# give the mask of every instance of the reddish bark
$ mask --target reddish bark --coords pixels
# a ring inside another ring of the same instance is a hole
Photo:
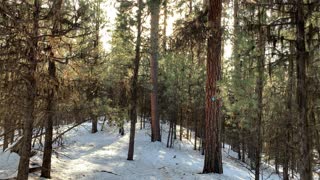
[[[205,135],[205,157],[203,173],[223,173],[222,162],[221,148],[220,137],[220,125],[221,101],[218,97],[219,94],[218,81],[221,80],[221,45],[222,37],[221,26],[222,4],[222,0],[209,0],[208,5],[208,23],[210,30],[210,34],[208,39],[207,62],[207,69],[206,92],[206,106]]]

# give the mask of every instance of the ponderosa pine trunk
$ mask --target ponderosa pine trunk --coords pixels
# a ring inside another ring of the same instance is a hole
[[[203,173],[223,173],[222,160],[221,150],[220,133],[220,129],[221,99],[217,96],[219,96],[219,92],[218,81],[221,80],[221,51],[222,33],[221,26],[222,4],[222,0],[208,0],[208,25],[210,29],[210,34],[208,39],[207,62],[207,67],[206,92],[206,102],[205,135],[205,155]]]
[[[152,135],[151,140],[152,142],[157,141],[161,141],[160,126],[160,124],[158,112],[158,67],[159,45],[159,27],[160,5],[161,0],[152,0],[148,3],[150,4],[151,18],[151,39],[150,37],[151,43],[151,80],[152,84],[151,97],[151,107]]]
[[[35,104],[35,100],[37,93],[37,85],[35,76],[37,64],[38,42],[39,26],[40,6],[41,8],[40,0],[34,0],[33,22],[32,31],[31,35],[32,37],[27,40],[31,42],[30,43],[29,52],[27,57],[27,61],[29,65],[28,72],[25,77],[27,84],[26,112],[23,129],[23,135],[22,139],[21,154],[18,169],[17,180],[27,180],[29,171],[29,164],[31,152],[31,145],[33,129],[34,116]]]
[[[306,78],[307,80],[307,75],[306,71],[307,67],[308,54],[306,50],[305,35],[305,23],[304,4],[304,0],[297,0],[296,6],[297,10],[296,15],[296,51],[297,81],[297,100],[299,116],[298,118],[298,122],[300,142],[300,149],[299,147],[300,153],[300,180],[313,180],[312,173],[312,169],[311,165],[312,157],[309,133],[309,126],[307,114],[308,110],[307,103],[308,105],[307,98],[307,85]]]
[[[143,3],[142,0],[138,0],[137,24],[137,35],[135,51],[134,67],[133,78],[132,76],[131,96],[130,119],[131,120],[130,135],[128,154],[127,160],[133,160],[134,152],[134,143],[136,127],[137,117],[137,104],[138,96],[137,91],[138,85],[138,77],[140,61],[140,56],[141,36],[141,20]]]

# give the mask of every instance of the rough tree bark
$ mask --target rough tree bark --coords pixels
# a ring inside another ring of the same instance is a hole
[[[158,64],[159,44],[159,27],[160,5],[160,0],[152,0],[149,2],[151,14],[151,38],[150,36],[151,44],[151,80],[152,84],[151,97],[151,109],[152,133],[151,140],[152,142],[157,141],[161,141],[160,126],[160,124],[158,112]]]
[[[297,74],[297,98],[298,110],[299,114],[298,123],[300,139],[300,178],[303,180],[312,180],[312,170],[311,163],[312,159],[309,130],[309,125],[307,115],[308,110],[307,103],[308,105],[307,98],[307,87],[306,76],[307,76],[306,72],[307,66],[308,54],[306,50],[305,35],[305,23],[304,4],[303,0],[297,0],[296,7],[296,19],[295,17],[296,23],[296,50],[297,54],[296,58]]]
[[[130,117],[131,123],[130,132],[130,136],[128,154],[127,160],[133,160],[134,150],[134,142],[136,126],[137,116],[137,102],[138,98],[137,94],[138,82],[138,77],[140,61],[140,56],[141,36],[141,30],[142,32],[141,25],[141,20],[143,3],[142,0],[138,0],[137,22],[137,35],[135,51],[134,67],[133,78],[132,76],[131,96],[131,100]]]
[[[221,80],[221,51],[222,33],[221,26],[222,4],[222,0],[209,0],[207,8],[208,8],[208,23],[210,30],[210,35],[208,39],[207,61],[207,65],[206,94],[206,104],[205,135],[205,157],[204,164],[203,173],[223,173],[222,162],[221,148],[220,137],[220,125],[221,101],[218,97],[219,93],[218,81]]]
[[[21,153],[18,170],[17,180],[26,180],[28,179],[30,155],[31,155],[31,145],[33,129],[34,115],[35,104],[35,100],[37,92],[37,85],[35,76],[37,64],[38,39],[39,29],[39,24],[40,6],[41,8],[40,0],[35,0],[34,2],[33,21],[33,26],[31,32],[32,37],[29,38],[30,44],[28,56],[27,60],[29,65],[28,72],[25,78],[27,81],[27,87],[26,110],[26,114],[23,129],[23,136],[21,149]]]

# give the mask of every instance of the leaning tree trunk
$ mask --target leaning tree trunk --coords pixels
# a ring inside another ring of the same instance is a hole
[[[221,101],[218,97],[219,94],[218,81],[221,80],[221,49],[222,35],[221,26],[222,4],[222,0],[209,0],[208,5],[208,23],[210,30],[210,35],[208,39],[207,65],[206,96],[206,104],[205,133],[205,155],[203,173],[223,173],[222,162],[221,148],[220,137],[220,128]]]
[[[41,5],[39,0],[35,0],[34,3],[33,20],[33,24],[31,38],[29,38],[30,43],[33,44],[29,47],[28,60],[29,67],[28,72],[25,79],[27,80],[27,90],[26,109],[26,113],[24,125],[23,130],[23,136],[21,149],[21,153],[18,170],[17,180],[26,180],[28,179],[30,155],[31,155],[31,145],[33,129],[34,116],[35,104],[35,100],[37,92],[37,85],[35,76],[37,64],[38,37],[39,27],[39,21],[40,9]]]
[[[160,5],[160,0],[151,0],[150,4],[151,18],[151,64],[151,80],[152,84],[151,97],[151,107],[152,135],[151,140],[152,142],[157,141],[161,141],[160,126],[160,124],[158,112],[158,80],[158,65],[159,43],[159,27]]]
[[[130,120],[131,118],[130,136],[128,154],[127,160],[133,160],[134,150],[134,143],[136,126],[137,116],[137,102],[138,98],[137,94],[138,82],[138,77],[140,61],[140,55],[141,35],[141,19],[143,3],[142,0],[138,0],[138,10],[137,19],[138,23],[137,28],[137,37],[135,50],[134,69],[134,73],[132,78],[131,97]]]
[[[306,74],[308,54],[307,55],[305,40],[305,25],[304,4],[303,0],[297,0],[296,9],[297,7],[296,18],[296,50],[297,54],[296,58],[297,74],[297,96],[298,110],[299,114],[298,123],[300,139],[300,178],[303,180],[312,180],[312,172],[311,163],[312,159],[311,148],[311,144],[310,146],[311,141],[309,135],[309,125],[307,115],[308,110],[307,103],[308,105],[307,98],[307,85],[306,78],[307,80]]]

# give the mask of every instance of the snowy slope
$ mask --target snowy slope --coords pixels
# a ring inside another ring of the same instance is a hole
[[[226,150],[223,151],[223,163],[224,175],[208,174],[200,174],[203,167],[203,156],[197,151],[192,150],[194,146],[188,141],[175,144],[175,149],[167,149],[165,143],[156,142],[154,143],[150,142],[150,134],[148,128],[145,130],[137,130],[135,145],[135,152],[134,161],[126,161],[129,137],[128,132],[123,136],[118,135],[116,128],[108,128],[95,134],[90,133],[91,124],[87,123],[66,134],[64,148],[59,149],[53,156],[52,173],[52,178],[57,180],[76,179],[93,179],[98,180],[102,179],[113,180],[140,180],[144,179],[153,180],[159,179],[168,180],[172,179],[201,180],[217,179],[226,180],[247,180],[252,179],[253,175],[252,173],[227,155]],[[265,178],[277,180],[279,178],[276,174],[269,177],[270,173],[266,173]],[[38,179],[39,174],[31,174],[29,179]],[[9,162],[4,159],[0,156],[0,163]],[[5,173],[0,171],[0,179]],[[18,158],[14,156],[13,161],[17,162]],[[164,133],[162,139],[166,140],[166,134]],[[128,123],[125,128],[129,132]],[[14,168],[10,167],[9,169],[14,172]],[[18,166],[16,163],[11,166]]]

